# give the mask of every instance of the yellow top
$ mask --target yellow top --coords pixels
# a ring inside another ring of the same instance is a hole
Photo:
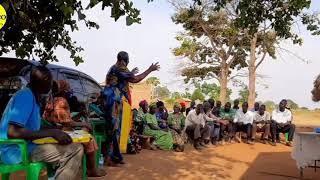
[[[74,131],[67,131],[65,132],[69,134],[73,141],[73,143],[85,143],[89,142],[92,138],[92,137],[88,132],[81,130],[78,130]],[[33,141],[33,143],[38,144],[54,144],[58,143],[58,141],[51,137],[47,137],[47,138],[38,139]]]

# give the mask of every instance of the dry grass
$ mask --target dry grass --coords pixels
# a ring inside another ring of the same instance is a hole
[[[308,127],[316,127],[314,126],[320,127],[320,111],[313,111],[301,110],[297,110],[293,112],[294,122],[297,126]]]

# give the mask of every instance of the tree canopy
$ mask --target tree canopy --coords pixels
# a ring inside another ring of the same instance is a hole
[[[297,103],[290,99],[288,99],[287,102],[287,107],[294,110],[299,109],[299,105]]]
[[[165,99],[170,97],[171,93],[169,89],[165,86],[158,86],[154,88],[154,98],[161,99]]]
[[[147,84],[152,85],[156,87],[156,86],[160,85],[160,79],[156,77],[149,77],[146,81]]]
[[[15,51],[17,57],[24,58],[29,58],[35,55],[39,57],[43,61],[58,61],[55,52],[58,47],[66,49],[70,54],[70,58],[77,64],[83,62],[83,59],[79,53],[84,49],[70,38],[70,32],[77,31],[80,22],[84,23],[89,28],[99,28],[98,24],[88,19],[86,14],[87,10],[100,6],[102,10],[109,8],[111,8],[111,17],[116,21],[122,16],[126,16],[126,24],[130,25],[134,23],[140,23],[141,19],[139,16],[140,11],[133,6],[133,2],[129,0],[92,0],[88,1],[80,0],[44,0],[46,1],[36,0],[13,1],[5,0],[0,3],[6,9],[7,15],[7,21],[0,33],[0,56],[11,51]],[[149,2],[153,0],[146,0]]]

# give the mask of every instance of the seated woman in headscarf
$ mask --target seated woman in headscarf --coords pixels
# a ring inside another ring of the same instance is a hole
[[[75,127],[81,127],[88,132],[91,128],[90,125],[85,122],[78,122],[71,118],[71,114],[69,105],[66,99],[70,94],[70,86],[67,81],[60,80],[56,82],[55,81],[52,89],[54,98],[48,102],[43,115],[43,119],[54,123],[58,123],[62,125],[63,129],[68,130],[72,129]],[[89,177],[101,177],[106,175],[105,171],[96,167],[96,163],[95,159],[96,151],[98,150],[98,146],[95,140],[93,139],[89,142],[83,144],[85,148],[86,155],[88,160],[87,163],[88,173],[87,173]]]
[[[143,135],[143,131],[145,126],[144,127],[145,123],[144,125],[145,120],[145,116],[148,112],[148,102],[145,100],[144,100],[139,103],[139,109],[136,114],[134,118],[134,124],[136,132],[141,135],[142,133]]]
[[[165,129],[168,128],[167,122],[168,118],[168,112],[163,102],[162,101],[158,101],[156,104],[157,107],[156,116],[159,126],[161,129]]]
[[[145,116],[146,126],[144,129],[144,135],[151,136],[155,139],[155,142],[154,142],[157,147],[163,150],[172,150],[173,148],[173,140],[172,136],[170,132],[168,132],[168,129],[161,129],[158,125],[158,124],[155,113],[157,108],[155,103],[152,103],[149,107],[149,114],[148,112]]]
[[[175,103],[174,107],[174,111],[171,115],[170,113],[168,119],[168,123],[170,130],[170,131],[173,137],[174,149],[178,152],[183,152],[184,150],[184,144],[185,140],[183,130],[185,126],[185,117],[181,111],[181,106],[179,103]]]

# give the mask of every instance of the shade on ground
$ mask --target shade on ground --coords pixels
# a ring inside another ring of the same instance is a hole
[[[139,179],[148,180],[184,179],[205,180],[219,180],[223,179],[232,180],[240,179],[247,180],[283,180],[298,179],[299,173],[294,160],[292,160],[290,152],[291,148],[281,145],[275,147],[258,143],[253,146],[243,144],[235,144],[216,147],[210,147],[200,152],[196,151],[189,145],[185,152],[181,153],[143,150],[139,155],[125,155],[125,159],[127,164],[122,167],[111,168],[107,168],[108,176],[103,178],[88,178],[91,179],[104,179],[135,180]],[[320,169],[315,173],[313,169],[307,169],[305,172],[305,179],[309,179],[320,180]],[[10,178],[15,180],[24,179],[23,172]]]

